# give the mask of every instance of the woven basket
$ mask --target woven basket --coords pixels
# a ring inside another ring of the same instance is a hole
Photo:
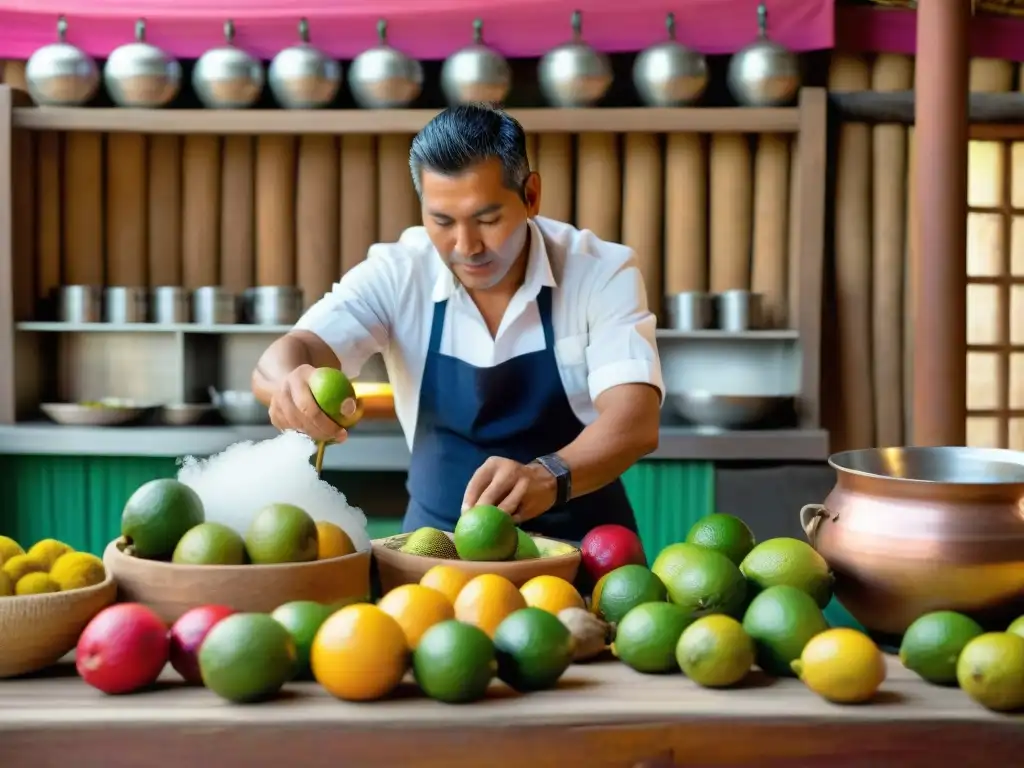
[[[95,615],[115,601],[118,590],[113,576],[108,569],[106,580],[97,586],[56,593],[0,598],[0,678],[32,673],[52,665],[76,646],[80,634]]]
[[[581,560],[580,550],[574,546],[567,554],[549,555],[533,559],[496,562],[480,562],[442,559],[405,553],[398,551],[410,534],[406,533],[372,541],[373,555],[379,572],[381,588],[384,593],[404,584],[417,583],[430,568],[437,565],[451,565],[474,576],[484,574],[497,574],[510,580],[515,586],[520,587],[535,576],[544,575],[556,576],[572,583],[576,578]],[[566,542],[534,536],[540,547],[555,544],[562,545]]]
[[[979,13],[986,13],[994,15],[1013,16],[1024,16],[1024,0],[974,0],[974,12]],[[882,6],[898,8],[915,9],[917,5],[917,0],[870,0],[871,4]]]

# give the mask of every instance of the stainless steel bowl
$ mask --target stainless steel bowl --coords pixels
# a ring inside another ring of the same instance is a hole
[[[91,427],[110,426],[122,426],[137,423],[153,412],[154,406],[110,398],[92,402],[70,403],[44,403],[40,405],[41,411],[49,418],[58,424],[68,426],[87,426]]]
[[[211,387],[209,391],[213,403],[224,420],[233,425],[262,425],[270,423],[268,407],[259,402],[251,391],[245,390],[232,390],[218,391]]]
[[[667,395],[666,399],[670,408],[680,417],[696,425],[729,430],[756,428],[775,424],[792,414],[795,401],[794,396],[778,395],[734,395],[716,394],[706,391],[691,391]]]
[[[214,405],[201,403],[197,404],[189,403],[181,403],[179,404],[169,404],[162,406],[160,416],[162,421],[166,424],[174,426],[185,426],[197,424],[201,422],[217,410]]]

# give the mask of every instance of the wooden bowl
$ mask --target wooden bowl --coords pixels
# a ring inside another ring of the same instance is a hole
[[[117,583],[119,601],[144,603],[169,624],[194,607],[212,604],[224,605],[238,611],[267,613],[290,601],[309,600],[327,604],[356,599],[367,599],[370,594],[370,551],[365,551],[335,558],[294,564],[222,566],[192,566],[137,558],[123,553],[115,539],[104,552],[104,564]]]
[[[0,598],[0,679],[35,672],[54,664],[76,646],[81,633],[94,616],[115,601],[118,587],[108,567],[105,580],[96,586],[54,593]]]
[[[385,382],[356,382],[352,385],[363,408],[362,420],[374,421],[379,420],[393,420],[397,418],[395,408],[392,384]]]
[[[575,547],[567,554],[546,556],[528,560],[485,562],[444,559],[409,554],[398,551],[410,534],[398,535],[372,541],[373,556],[377,564],[381,587],[384,593],[404,584],[417,583],[428,570],[437,565],[451,565],[473,575],[494,574],[504,576],[519,588],[533,577],[552,574],[573,584],[580,565],[580,550]],[[542,547],[546,545],[567,545],[563,541],[537,536],[533,539]]]

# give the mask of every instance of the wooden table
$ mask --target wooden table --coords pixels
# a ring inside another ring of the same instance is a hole
[[[661,768],[665,766],[928,766],[1018,766],[1024,754],[1024,715],[996,715],[977,706],[958,690],[926,685],[889,658],[889,676],[875,704],[847,707],[827,704],[794,680],[774,681],[755,672],[743,688],[725,691],[703,690],[681,676],[643,676],[614,661],[572,666],[554,691],[519,696],[495,682],[486,701],[455,706],[426,700],[408,682],[390,701],[353,705],[332,699],[313,683],[295,683],[275,702],[244,706],[226,704],[204,689],[183,687],[171,671],[156,691],[110,698],[84,685],[66,664],[32,679],[0,681],[0,765],[4,768],[158,768],[162,766],[205,768],[217,760],[229,767],[432,768],[549,768]]]

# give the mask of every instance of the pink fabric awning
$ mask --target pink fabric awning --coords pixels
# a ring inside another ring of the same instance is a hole
[[[678,39],[709,54],[733,53],[756,38],[758,0],[549,0],[280,0],[0,0],[0,58],[24,59],[55,38],[57,16],[64,13],[69,25],[68,40],[98,58],[132,39],[135,19],[147,19],[147,40],[180,58],[194,58],[223,41],[222,25],[227,18],[234,20],[237,44],[266,60],[297,40],[297,19],[307,17],[313,43],[338,59],[350,59],[376,44],[376,20],[387,19],[390,43],[420,60],[442,59],[470,42],[473,18],[483,19],[485,41],[509,57],[537,57],[571,37],[570,18],[573,10],[582,10],[584,39],[605,52],[634,52],[665,38],[665,14],[675,12]],[[767,0],[770,37],[797,51],[832,48],[834,28],[833,0]]]

